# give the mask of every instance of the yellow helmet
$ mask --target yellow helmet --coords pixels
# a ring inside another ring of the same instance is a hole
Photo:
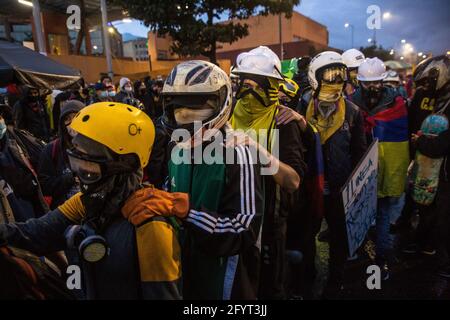
[[[142,111],[136,108],[122,103],[110,102],[99,102],[88,106],[82,109],[75,117],[72,121],[70,127],[77,132],[95,141],[104,145],[116,153],[121,155],[134,153],[138,156],[141,166],[145,167],[149,160],[155,137],[155,128],[151,119]]]
[[[293,98],[297,95],[299,88],[298,84],[295,81],[288,78],[285,78],[284,80],[280,82],[279,89],[280,91],[284,93],[291,98]]]

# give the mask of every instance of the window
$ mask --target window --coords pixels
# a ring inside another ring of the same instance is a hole
[[[33,41],[31,24],[13,24],[12,27],[11,37],[16,41],[18,42],[27,41]]]
[[[158,50],[157,54],[158,54],[157,58],[159,59],[157,60],[167,60],[168,58],[168,54],[167,50]]]

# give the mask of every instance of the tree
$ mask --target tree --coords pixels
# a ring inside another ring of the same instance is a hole
[[[217,43],[232,43],[248,35],[248,25],[239,20],[248,18],[253,15],[284,14],[287,18],[291,17],[294,5],[299,4],[300,0],[113,0],[113,3],[122,6],[132,17],[143,21],[145,25],[160,35],[170,35],[174,41],[171,50],[180,56],[201,55],[208,57],[211,62],[216,63],[216,55]]]
[[[382,46],[376,47],[378,46],[371,45],[373,46],[364,47],[360,47],[360,51],[364,54],[366,58],[370,58],[377,57],[381,60],[383,61],[392,60],[394,56],[390,55],[390,51],[385,50]]]

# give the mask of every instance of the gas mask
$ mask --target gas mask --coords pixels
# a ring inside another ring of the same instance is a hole
[[[379,102],[381,98],[383,90],[383,86],[382,81],[374,81],[370,82],[366,81],[361,81],[361,85],[363,97],[368,107],[371,108],[375,107]]]
[[[97,235],[95,229],[88,223],[84,223],[81,225],[73,225],[68,228],[65,233],[65,236],[68,248],[77,250],[78,253],[84,262],[90,263],[94,263],[98,262],[102,260],[109,255],[109,248],[107,243],[104,237]]]

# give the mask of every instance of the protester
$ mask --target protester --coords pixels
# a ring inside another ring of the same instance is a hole
[[[40,99],[39,93],[38,89],[26,86],[22,86],[23,96],[14,106],[13,111],[15,124],[18,128],[26,130],[38,138],[48,142],[50,137],[50,128],[49,119],[44,106]]]
[[[81,191],[78,180],[71,171],[68,156],[66,150],[72,148],[71,140],[77,133],[69,127],[74,117],[85,105],[77,100],[70,100],[63,106],[58,125],[59,137],[47,145],[40,158],[38,173],[38,177],[45,197],[47,197],[51,210],[56,208],[77,193]]]
[[[162,92],[164,108],[163,124],[169,130],[183,129],[188,131],[190,135],[175,146],[169,164],[170,191],[188,192],[190,200],[190,210],[184,222],[186,226],[186,236],[183,247],[184,299],[256,299],[258,286],[259,254],[257,243],[262,221],[262,207],[263,199],[260,168],[252,157],[249,146],[233,145],[233,141],[229,141],[234,161],[225,161],[226,149],[218,136],[227,138],[225,128],[231,109],[232,92],[230,80],[223,70],[208,62],[194,60],[182,63],[175,67],[169,75]],[[179,159],[185,157],[185,153],[194,154],[199,150],[204,156],[200,159],[180,163]],[[205,153],[214,144],[225,152],[221,155]],[[207,157],[217,156],[215,162],[209,165]],[[171,136],[179,134],[175,130]],[[192,72],[199,69],[198,73]]]
[[[188,210],[188,198],[186,194],[176,193],[172,194],[152,188],[141,188],[142,169],[148,162],[154,138],[154,128],[152,122],[142,111],[127,105],[116,103],[99,103],[83,108],[72,121],[69,127],[78,133],[72,140],[73,148],[68,151],[71,168],[80,179],[82,193],[78,193],[56,209],[38,219],[32,219],[24,223],[0,225],[0,232],[11,245],[26,249],[38,254],[43,254],[69,248],[79,253],[85,281],[84,288],[88,299],[180,299],[181,294],[178,286],[181,274],[179,245],[175,233],[176,223],[169,216],[185,217]]]
[[[345,219],[343,211],[338,210],[341,196],[341,189],[364,154],[367,147],[364,131],[362,114],[358,107],[342,96],[347,78],[347,68],[340,54],[330,51],[325,51],[314,57],[310,63],[308,75],[312,90],[309,101],[302,101],[301,112],[309,123],[306,132],[309,136],[308,143],[311,152],[324,161],[322,169],[318,169],[317,174],[323,173],[323,185],[309,190],[307,197],[323,201],[323,213],[320,205],[314,204],[315,211],[309,219],[309,225],[304,233],[310,236],[305,240],[307,249],[304,253],[307,272],[314,278],[315,272],[314,262],[315,254],[315,237],[320,229],[323,214],[326,219],[329,231],[330,258],[329,263],[329,278],[324,294],[327,298],[340,296],[343,292],[344,272],[345,264],[348,252],[345,228]],[[314,147],[318,138],[322,147],[318,150]],[[311,283],[305,286],[311,291]]]
[[[298,59],[297,64],[297,71],[292,80],[293,80],[298,84],[299,88],[299,95],[302,95],[303,92],[309,88],[310,88],[310,85],[308,79],[308,68],[311,61],[311,57],[307,56],[303,56]]]
[[[144,108],[142,104],[139,100],[135,98],[131,81],[127,78],[121,78],[120,80],[119,89],[119,93],[115,95],[114,100],[114,101],[127,104],[143,110]]]
[[[154,120],[158,119],[163,113],[162,100],[160,96],[160,94],[163,88],[164,82],[162,76],[158,76],[152,83],[151,89],[152,99],[153,97],[152,102],[149,109],[151,118]]]
[[[276,124],[276,118],[281,108],[278,97],[279,85],[283,78],[280,72],[281,63],[278,57],[269,48],[263,46],[241,54],[237,57],[236,68],[231,71],[240,76],[240,85],[236,94],[237,102],[231,120],[232,127],[249,133],[257,144],[259,149],[269,154],[271,168],[277,168],[272,174],[264,176],[264,217],[261,244],[262,248],[262,262],[259,298],[266,299],[286,299],[286,294],[284,286],[285,276],[285,261],[286,221],[292,202],[294,193],[298,189],[305,170],[299,126],[295,122]],[[278,154],[273,154],[274,150],[279,150]]]
[[[383,86],[383,80],[386,76],[386,69],[384,63],[376,57],[364,61],[358,68],[358,79],[360,86],[353,95],[352,101],[363,110],[365,119],[365,131],[369,144],[376,138],[379,144],[378,183],[378,199],[376,225],[376,262],[382,269],[382,278],[386,281],[389,277],[389,265],[394,259],[393,237],[390,233],[391,222],[396,220],[400,216],[404,203],[404,195],[407,169],[409,164],[407,107],[404,98],[395,90],[389,87]]]
[[[352,96],[357,88],[359,87],[357,79],[358,67],[362,64],[365,59],[365,57],[363,53],[356,49],[349,49],[342,54],[342,58],[344,63],[347,67],[348,72],[347,77],[347,81],[345,87],[344,93],[346,98],[351,101],[352,100]]]
[[[146,86],[145,82],[143,81],[138,80],[134,82],[134,95],[143,105],[144,110],[150,117],[150,110],[152,103],[152,97],[149,91]]]
[[[409,253],[421,252],[428,255],[434,252],[434,248],[437,248],[438,260],[438,274],[450,279],[450,265],[449,254],[450,250],[449,233],[450,228],[448,207],[450,190],[447,177],[448,167],[447,158],[449,151],[449,141],[448,129],[434,138],[428,135],[423,135],[419,129],[412,133],[414,147],[422,154],[428,157],[435,158],[446,157],[440,168],[438,189],[435,200],[430,205],[418,205],[420,220],[414,242],[403,250]],[[417,122],[421,117],[423,123],[427,114],[443,115],[450,120],[450,110],[448,106],[450,102],[449,79],[450,75],[449,70],[450,60],[448,56],[438,56],[423,61],[416,69],[414,76],[416,88],[416,95],[420,94],[421,97],[427,97],[428,101],[434,100],[433,110],[422,109],[423,104],[411,106],[410,111]]]
[[[16,221],[25,221],[31,218],[39,217],[43,215],[47,212],[48,208],[44,200],[35,170],[32,165],[31,159],[23,143],[17,135],[14,128],[14,123],[11,109],[5,105],[0,105],[0,175],[1,185],[7,197]]]
[[[390,70],[387,74],[385,78],[383,80],[383,84],[396,90],[400,95],[406,99],[407,99],[407,94],[405,89],[401,83],[400,77],[396,71]]]

